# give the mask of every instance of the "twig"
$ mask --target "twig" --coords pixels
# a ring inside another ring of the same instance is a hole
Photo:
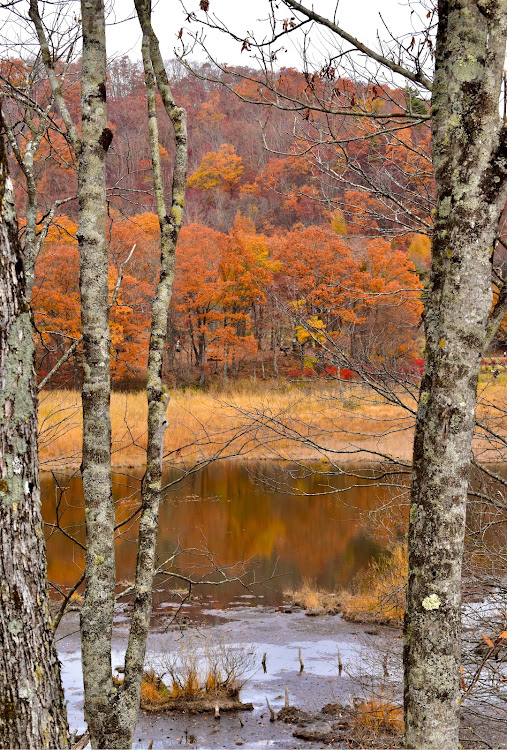
[[[90,738],[90,734],[88,729],[84,733],[79,739],[71,748],[71,750],[84,750],[84,748],[88,745]]]
[[[342,661],[341,654],[338,648],[337,649],[338,666],[338,670],[339,676],[341,676],[343,669],[343,663]]]
[[[304,670],[304,662],[302,656],[302,651],[300,647],[298,652],[299,658],[300,668],[300,672],[301,674]]]
[[[384,678],[388,678],[389,676],[388,663],[388,655],[387,652],[384,656],[383,663],[383,668]]]
[[[270,713],[270,722],[274,722],[275,720],[275,714],[269,702],[267,697],[265,698],[268,709]]]

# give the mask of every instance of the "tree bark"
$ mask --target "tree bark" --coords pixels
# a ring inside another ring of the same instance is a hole
[[[507,1],[440,0],[435,73],[432,91],[432,148],[438,197],[432,247],[431,277],[425,310],[426,354],[414,440],[413,477],[409,534],[409,579],[405,626],[405,743],[407,748],[458,748],[461,650],[461,574],[467,497],[480,359],[485,340],[491,304],[491,254],[500,215],[506,200],[505,180],[507,156],[505,126],[500,119],[498,109],[505,52]]]
[[[37,415],[32,328],[27,299],[26,283],[14,209],[12,183],[9,177],[3,138],[0,138],[0,414],[0,565],[0,748],[59,748],[68,746],[68,731],[64,699],[50,616],[46,577],[45,545],[40,506],[37,449]]]
[[[111,664],[111,644],[115,597],[114,508],[111,483],[110,374],[110,349],[108,291],[108,263],[105,233],[106,193],[105,158],[113,134],[107,127],[106,102],[106,58],[104,9],[103,0],[81,0],[83,40],[81,91],[81,142],[79,156],[78,185],[79,211],[78,237],[80,260],[81,319],[83,340],[83,373],[82,396],[83,421],[82,472],[85,508],[87,549],[86,554],[86,585],[81,617],[82,660],[85,695],[85,717],[89,727],[92,747],[114,747],[110,740],[116,731],[116,713],[111,710],[118,692],[113,684]]]
[[[167,339],[169,306],[173,289],[175,249],[182,221],[187,172],[186,112],[174,102],[155,35],[151,26],[151,4],[143,0],[136,0],[135,4],[143,34],[142,53],[147,97],[149,137],[156,203],[161,235],[161,265],[159,279],[152,305],[151,325],[147,377],[148,418],[147,465],[142,484],[142,507],[139,529],[133,612],[125,661],[125,673],[121,696],[123,725],[125,729],[125,747],[131,747],[139,708],[146,644],[152,610],[152,595],[162,474],[162,462],[166,424],[165,414],[169,399],[162,382],[163,357]],[[175,153],[170,213],[167,212],[160,156],[155,78],[158,84],[164,105],[173,125],[175,138]]]

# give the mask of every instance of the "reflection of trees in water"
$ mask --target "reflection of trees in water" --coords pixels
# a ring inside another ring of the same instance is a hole
[[[221,564],[230,565],[246,559],[255,561],[258,578],[270,577],[275,565],[282,577],[270,583],[270,589],[280,590],[299,584],[302,578],[314,579],[319,586],[329,589],[348,585],[357,573],[382,551],[390,540],[405,529],[406,515],[393,488],[345,476],[324,478],[301,468],[291,481],[279,462],[230,461],[211,465],[174,488],[161,505],[158,553],[161,558],[168,557],[179,544],[181,548],[198,548],[205,542]],[[505,570],[505,529],[491,505],[481,505],[477,500],[468,506],[468,569],[485,583],[493,570]],[[84,512],[80,478],[57,477],[60,488],[51,474],[40,477],[45,521],[54,523],[56,502],[60,505],[62,524],[68,534],[84,545]],[[57,530],[48,538],[48,574],[50,580],[64,587],[73,586],[84,565],[84,550]],[[114,491],[118,520],[128,518],[137,502],[141,476],[115,474]],[[138,535],[135,520],[126,525],[116,545],[118,580],[131,579],[135,564],[135,548],[131,541]],[[177,571],[205,573],[208,560],[196,561],[190,553],[183,553],[176,562]],[[239,592],[240,585],[232,585],[212,593],[224,604]],[[491,494],[491,486],[485,487],[477,475],[473,482],[473,492]],[[354,485],[347,493],[332,494],[333,489],[342,490]],[[291,485],[299,495],[289,494]],[[278,595],[262,592],[275,600]],[[168,482],[174,477],[169,473],[166,478]]]
[[[204,541],[220,563],[228,565],[247,559],[256,560],[258,577],[264,578],[270,575],[275,565],[282,577],[269,585],[279,590],[299,583],[304,576],[315,580],[318,584],[331,589],[349,583],[358,570],[379,554],[397,523],[393,518],[384,517],[385,528],[378,533],[367,521],[369,512],[388,500],[390,491],[387,487],[356,486],[344,496],[330,493],[317,497],[299,497],[271,489],[263,482],[255,481],[255,472],[261,469],[264,476],[278,477],[281,467],[277,462],[260,464],[231,461],[209,466],[174,489],[161,505],[158,550],[160,558],[169,556],[178,544],[184,549],[200,547]],[[55,523],[55,503],[59,503],[61,523],[67,533],[83,544],[84,540],[82,488],[79,478],[63,480],[47,474],[41,478],[45,522]],[[68,537],[57,531],[48,538],[48,573],[51,580],[65,587],[73,585],[81,570],[85,552]],[[133,522],[126,526],[116,545],[118,580],[131,579],[135,564],[135,548],[131,541],[137,535],[137,525]],[[135,503],[140,477],[115,474],[114,492],[118,520],[128,518]],[[298,479],[298,491],[313,493],[322,492],[322,480],[311,474]],[[177,561],[177,569],[204,572],[205,560],[201,564],[184,553]],[[214,592],[222,602],[228,601],[239,589],[235,586]],[[352,482],[343,477],[334,477],[331,487],[343,488]]]

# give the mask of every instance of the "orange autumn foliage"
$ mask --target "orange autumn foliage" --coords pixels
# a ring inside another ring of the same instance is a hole
[[[173,337],[189,350],[203,383],[210,373],[210,365],[221,363],[236,377],[244,363],[255,359],[268,331],[275,322],[302,345],[317,347],[329,340],[342,351],[353,357],[355,350],[375,361],[402,362],[416,353],[415,336],[421,310],[419,298],[421,283],[403,247],[395,249],[389,241],[378,239],[352,244],[329,228],[296,226],[292,231],[272,236],[259,233],[251,220],[239,215],[228,234],[194,223],[182,229],[176,256],[174,288],[170,312]],[[142,385],[146,369],[151,300],[157,279],[159,232],[156,216],[147,213],[129,218],[116,217],[110,233],[109,250],[110,259],[109,286],[112,297],[120,267],[135,244],[135,250],[128,266],[124,268],[121,286],[110,315],[112,377],[117,385]],[[77,227],[69,218],[61,217],[58,224],[51,228],[37,265],[34,299],[37,326],[42,334],[38,342],[39,372],[42,377],[61,356],[70,341],[80,336]],[[78,381],[80,350],[55,384],[70,385],[69,378]]]
[[[222,144],[217,152],[208,152],[203,158],[199,169],[191,175],[188,181],[188,187],[208,191],[214,188],[219,188],[231,193],[233,189],[240,179],[244,169],[241,157],[237,155],[234,146],[229,144]]]

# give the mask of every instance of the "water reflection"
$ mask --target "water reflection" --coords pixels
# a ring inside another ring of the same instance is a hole
[[[263,587],[255,587],[254,592],[266,604],[279,604],[283,588],[298,586],[304,577],[312,579],[320,586],[332,590],[348,584],[357,572],[386,545],[390,538],[387,529],[403,532],[405,515],[398,509],[382,515],[383,526],[376,525],[368,512],[387,504],[398,491],[373,485],[365,479],[334,477],[324,481],[332,488],[342,489],[355,485],[347,493],[338,495],[324,491],[323,479],[308,473],[292,481],[292,486],[310,496],[293,496],[272,486],[283,478],[286,467],[280,462],[226,461],[214,463],[170,489],[161,505],[158,553],[160,559],[167,559],[176,548],[210,549],[217,563],[228,566],[243,560],[250,560],[248,568],[255,571],[256,580],[268,579],[275,571],[277,576]],[[54,528],[49,527],[47,547],[49,579],[61,587],[70,587],[80,575],[84,562],[84,550],[68,537],[72,536],[80,544],[84,544],[84,515],[81,479],[43,474],[41,480],[44,519],[54,525],[57,517],[67,536]],[[114,474],[114,492],[118,522],[129,519],[139,499],[141,473]],[[118,580],[131,580],[135,567],[137,525],[131,520],[124,524],[116,542]],[[176,570],[201,574],[209,565],[207,559],[187,554],[176,558]],[[236,584],[208,590],[222,607],[248,592]],[[166,472],[164,479],[168,483],[176,478],[176,472]]]

